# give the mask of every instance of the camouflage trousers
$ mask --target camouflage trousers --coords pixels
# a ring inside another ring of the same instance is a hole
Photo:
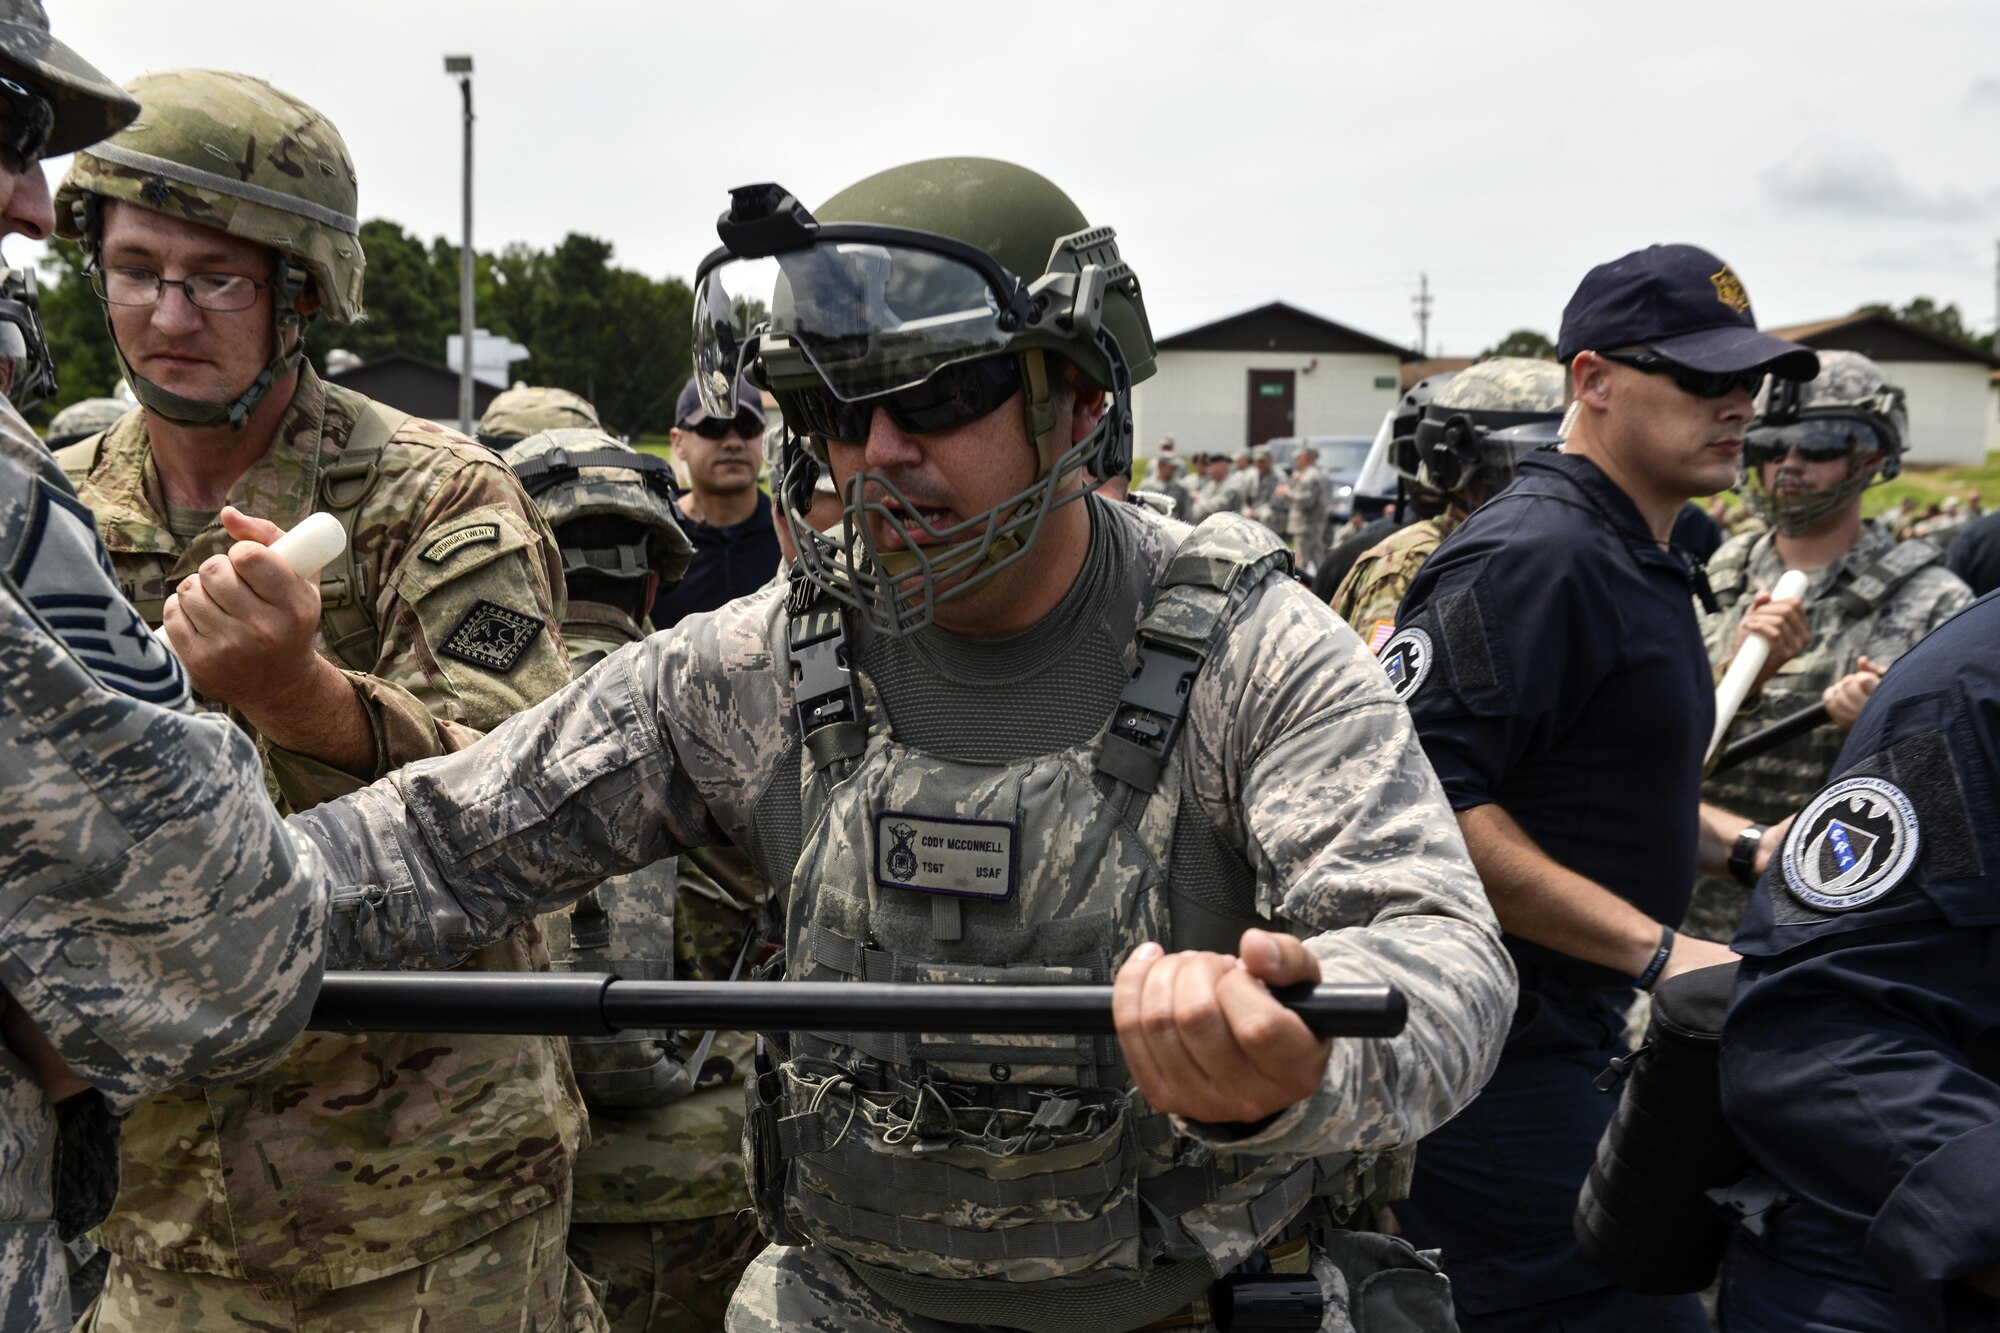
[[[599,1299],[612,1333],[709,1333],[722,1327],[725,1313],[742,1272],[765,1245],[750,1211],[738,1214],[671,1222],[616,1224],[572,1223],[568,1241],[568,1256],[599,1289]]]
[[[727,1313],[727,1333],[794,1333],[798,1330],[837,1330],[841,1333],[1010,1333],[997,1326],[943,1322],[899,1309],[880,1296],[838,1258],[818,1247],[772,1247],[765,1249],[745,1273]],[[1314,1247],[1308,1260],[1324,1301],[1319,1333],[1371,1333],[1375,1330],[1395,1330],[1399,1333],[1458,1333],[1447,1280],[1424,1258],[1398,1240],[1372,1233],[1338,1232],[1330,1240],[1338,1255]],[[1204,1299],[1181,1314],[1140,1326],[1146,1330],[1174,1330],[1178,1333],[1217,1333]],[[1275,1272],[1295,1271],[1270,1250]],[[1121,1326],[1105,1325],[1098,1333],[1129,1333]],[[1308,1259],[1301,1253],[1300,1271]]]
[[[569,1262],[563,1248],[568,1209],[566,1204],[542,1208],[427,1264],[365,1283],[324,1291],[278,1291],[215,1275],[159,1270],[112,1258],[101,1297],[76,1327],[75,1333],[209,1333],[214,1330],[253,1330],[257,1333],[392,1333],[502,1333],[607,1333],[606,1324],[588,1285]]]

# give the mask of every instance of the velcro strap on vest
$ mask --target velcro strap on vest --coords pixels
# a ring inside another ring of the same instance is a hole
[[[1098,760],[1098,770],[1139,791],[1153,793],[1185,722],[1195,679],[1228,625],[1230,609],[1272,571],[1289,567],[1290,554],[1270,530],[1237,514],[1210,516],[1183,540],[1137,629],[1137,666],[1121,694]]]
[[[1878,608],[1901,587],[1925,569],[1944,560],[1943,552],[1928,541],[1913,539],[1896,544],[1875,561],[1838,595],[1844,609],[1854,616],[1866,616]]]
[[[1140,1217],[1138,1202],[1134,1197],[1099,1215],[1085,1220],[1028,1223],[979,1231],[848,1206],[811,1191],[794,1191],[788,1203],[809,1221],[845,1236],[907,1250],[950,1255],[959,1259],[984,1263],[1081,1257],[1139,1237]]]
[[[875,1152],[856,1137],[819,1150],[807,1168],[828,1192],[851,1204],[891,1211],[914,1195],[993,1208],[1010,1208],[1103,1195],[1115,1188],[1125,1176],[1127,1165],[1120,1156],[1082,1166],[1011,1179],[994,1179],[970,1170],[938,1162]],[[780,1121],[781,1136],[787,1122]]]
[[[1315,1187],[1319,1180],[1320,1166],[1316,1160],[1307,1160],[1260,1194],[1248,1201],[1247,1211],[1253,1229],[1258,1236],[1267,1236],[1301,1210],[1317,1191]]]
[[[788,640],[796,712],[806,751],[816,769],[823,770],[836,761],[857,759],[865,747],[866,731],[848,657],[849,646],[844,610],[795,573],[788,597]]]

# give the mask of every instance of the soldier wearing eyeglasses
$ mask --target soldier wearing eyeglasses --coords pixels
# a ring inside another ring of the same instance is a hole
[[[1651,247],[1590,270],[1566,307],[1559,343],[1576,409],[1564,446],[1521,458],[1516,481],[1460,524],[1417,574],[1379,658],[1408,705],[1499,916],[1522,982],[1522,1000],[1495,1078],[1464,1113],[1420,1145],[1412,1197],[1395,1212],[1415,1244],[1442,1247],[1454,1272],[1464,1333],[1707,1328],[1697,1301],[1622,1293],[1582,1262],[1571,1232],[1577,1196],[1614,1105],[1590,1081],[1624,1046],[1624,1015],[1636,987],[1733,957],[1724,946],[1677,933],[1697,868],[1721,870],[1729,846],[1697,819],[1705,745],[1713,729],[1714,681],[1693,608],[1700,570],[1670,540],[1683,505],[1734,482],[1756,391],[1766,375],[1809,380],[1818,368],[1812,351],[1758,331],[1741,280],[1712,253],[1684,245]]]
[[[697,385],[709,417],[734,419],[743,372],[780,402],[789,439],[774,490],[798,550],[789,581],[633,643],[486,742],[295,818],[359,892],[336,912],[334,957],[383,967],[440,958],[615,874],[706,844],[740,848],[783,904],[785,980],[1056,985],[1113,981],[1119,1038],[821,1032],[764,1035],[751,1080],[745,1148],[766,1249],[746,1272],[727,1317],[737,1333],[813,1328],[903,1333],[961,1328],[1215,1328],[1217,1279],[1285,1287],[1293,1327],[1451,1329],[1449,1285],[1429,1258],[1365,1227],[1370,1204],[1400,1193],[1404,1147],[1448,1118],[1485,1079],[1513,1002],[1511,978],[1469,861],[1405,716],[1364,646],[1293,578],[1279,538],[1235,513],[1190,526],[1095,494],[1088,483],[1130,467],[1133,385],[1153,371],[1154,349],[1137,278],[1113,234],[1043,177],[1004,162],[962,158],[918,162],[866,178],[812,212],[774,184],[739,188],[697,278]],[[1266,989],[1320,978],[1395,983],[1409,996],[1409,1026],[1388,1040],[1320,1043]],[[820,476],[830,471],[845,521],[822,534],[808,521]]]
[[[306,322],[359,318],[364,284],[353,165],[336,127],[319,111],[263,81],[235,73],[185,70],[148,75],[129,86],[147,113],[112,139],[78,154],[54,201],[60,233],[83,246],[120,363],[140,406],[105,432],[62,450],[59,459],[95,512],[117,579],[146,620],[163,628],[203,703],[256,737],[270,794],[283,810],[303,810],[414,760],[453,751],[566,681],[561,557],[545,522],[505,463],[479,443],[323,382],[301,356]],[[99,1234],[113,1257],[91,1327],[102,1331],[159,1326],[376,1327],[423,1318],[551,1326],[569,1298],[590,1304],[562,1255],[571,1163],[583,1119],[562,1042],[548,1038],[312,1035],[267,1074],[220,1089],[178,1088],[141,1102],[126,1125],[122,1198]],[[348,549],[314,579],[301,579],[265,547],[278,533],[323,510],[347,528]],[[477,954],[470,966],[519,970],[546,963],[532,931]]]
[[[710,611],[767,585],[783,561],[771,497],[757,484],[763,470],[766,415],[760,392],[748,384],[737,393],[734,413],[718,414],[707,412],[692,380],[679,395],[671,438],[675,459],[688,484],[677,502],[695,552],[680,585],[663,591],[653,606],[652,621],[664,629],[693,614]]]
[[[1832,722],[1712,778],[1704,785],[1704,820],[1718,836],[1732,839],[1731,874],[1700,878],[1683,928],[1706,939],[1725,942],[1734,934],[1753,884],[1754,851],[1824,784],[1846,736],[1885,669],[1973,599],[1969,588],[1945,567],[1945,552],[1920,537],[1898,543],[1891,532],[1860,516],[1863,491],[1898,474],[1906,445],[1907,417],[1902,390],[1888,383],[1880,367],[1858,352],[1822,352],[1818,378],[1803,384],[1776,380],[1765,389],[1745,437],[1743,464],[1746,494],[1770,531],[1731,538],[1708,564],[1717,609],[1700,614],[1710,658],[1719,670],[1734,656],[1780,575],[1793,568],[1810,573],[1803,609],[1810,638],[1803,650],[1768,661],[1762,686],[1738,713],[1732,734],[1747,734],[1820,702],[1827,706]]]

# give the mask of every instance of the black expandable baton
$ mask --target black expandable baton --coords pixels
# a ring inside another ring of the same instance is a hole
[[[1712,776],[1767,752],[1830,722],[1832,717],[1824,703],[1817,703],[1786,716],[1766,727],[1750,734],[1724,748],[1710,772]]]
[[[633,981],[597,973],[433,973],[328,971],[308,1026],[318,1030],[600,1036],[628,1029],[1051,1034],[1113,1034],[1112,987],[796,982]],[[1408,1011],[1402,992],[1385,984],[1287,986],[1273,993],[1320,1037],[1388,1037],[1403,1031]]]

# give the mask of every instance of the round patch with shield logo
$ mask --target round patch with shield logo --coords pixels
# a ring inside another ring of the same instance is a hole
[[[1874,902],[1899,884],[1915,862],[1919,846],[1919,828],[1915,806],[1896,785],[1878,777],[1857,777],[1839,781],[1823,791],[1797,816],[1783,849],[1782,874],[1788,891],[1801,902],[1822,912],[1843,912]]]
[[[1390,637],[1378,654],[1379,660],[1389,679],[1393,692],[1399,700],[1407,699],[1418,689],[1431,671],[1434,660],[1433,640],[1424,629],[1410,627],[1399,631]]]

